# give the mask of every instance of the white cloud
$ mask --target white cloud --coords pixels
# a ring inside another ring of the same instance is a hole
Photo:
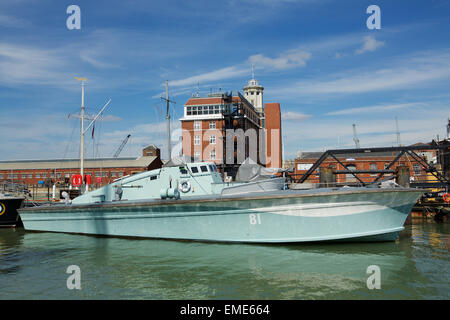
[[[248,61],[252,64],[259,68],[271,68],[280,70],[294,68],[299,67],[303,67],[306,65],[306,61],[311,58],[311,53],[303,50],[297,49],[293,49],[280,54],[277,58],[273,58],[267,57],[261,54],[253,55],[249,57]]]
[[[176,87],[183,86],[193,85],[198,83],[211,82],[211,81],[216,82],[220,80],[229,79],[243,76],[248,74],[248,64],[255,64],[255,67],[260,69],[269,68],[281,70],[291,68],[302,67],[306,65],[306,61],[311,58],[311,54],[306,51],[298,49],[292,49],[281,54],[276,58],[267,57],[261,54],[251,55],[245,63],[227,67],[177,80],[170,82],[170,86]]]
[[[366,36],[362,39],[364,40],[362,47],[356,50],[355,53],[356,54],[361,54],[367,52],[372,52],[385,45],[385,42],[383,41],[377,41],[374,36]]]
[[[22,19],[16,17],[3,14],[0,14],[0,26],[8,28],[21,28],[26,27],[30,25],[30,22],[26,20]]]
[[[383,111],[390,111],[394,110],[401,109],[416,107],[423,107],[427,104],[418,102],[416,103],[391,104],[371,106],[344,109],[327,113],[326,115],[347,115],[358,114],[371,113]]]
[[[407,88],[411,89],[429,82],[450,77],[450,54],[445,49],[443,53],[433,53],[429,52],[413,56],[403,56],[397,60],[391,60],[391,66],[377,69],[355,70],[351,69],[341,73],[328,76],[328,79],[312,79],[305,81],[301,81],[273,90],[279,94],[286,94],[297,97],[301,96],[310,95],[324,97],[325,94],[352,94],[377,91],[402,89]]]
[[[170,82],[170,85],[175,87],[182,86],[197,84],[197,82],[215,81],[220,80],[238,77],[248,73],[248,70],[237,66],[230,66],[232,67],[227,67],[197,75],[182,79],[173,81]]]
[[[0,82],[7,84],[22,84],[31,83],[48,84],[50,83],[60,85],[64,78],[69,79],[73,79],[72,75],[68,75],[61,71],[61,67],[65,64],[55,51],[35,48],[4,43],[0,43]]]
[[[299,121],[308,119],[312,117],[312,115],[310,115],[298,112],[288,111],[286,112],[282,112],[282,120],[287,121]]]
[[[101,117],[100,121],[104,121],[108,122],[119,121],[123,120],[122,118],[117,116],[111,115],[106,115]]]
[[[96,56],[98,55],[93,51],[83,50],[80,52],[80,56],[81,60],[86,62],[97,68],[102,69],[114,68],[118,68],[119,66],[117,65],[101,61]]]

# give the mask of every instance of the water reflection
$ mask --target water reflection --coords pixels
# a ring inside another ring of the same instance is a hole
[[[16,266],[5,276],[0,273],[3,289],[12,294],[11,298],[96,299],[271,299],[393,299],[448,297],[448,225],[420,226],[408,226],[397,242],[357,244],[257,245],[208,243],[110,238],[50,233],[0,233],[0,269]],[[67,277],[66,268],[73,264],[80,266],[82,275],[82,291],[68,290],[65,285]],[[378,265],[381,270],[382,290],[369,290],[366,285],[367,277],[366,270],[369,265]]]
[[[20,258],[17,252],[17,248],[20,248],[23,240],[23,232],[17,230],[12,228],[7,229],[0,229],[0,274],[5,274],[18,272],[20,268]]]

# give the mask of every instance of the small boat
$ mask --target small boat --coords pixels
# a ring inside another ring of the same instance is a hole
[[[20,215],[26,230],[46,231],[98,235],[173,239],[226,242],[279,243],[329,241],[393,241],[403,229],[403,225],[414,204],[422,194],[424,190],[397,188],[346,188],[295,190],[286,189],[284,178],[257,179],[249,182],[224,182],[214,163],[200,162],[179,164],[170,163],[162,168],[121,178],[101,188],[84,194],[70,201],[68,197],[64,203],[54,205],[20,209]]]
[[[13,227],[17,225],[19,216],[17,210],[22,207],[25,199],[25,197],[21,197],[10,194],[6,194],[0,193],[0,227]]]

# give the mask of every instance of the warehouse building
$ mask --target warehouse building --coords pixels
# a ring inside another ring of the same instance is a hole
[[[4,183],[11,182],[19,184],[43,186],[49,178],[52,184],[66,185],[70,184],[72,176],[80,173],[80,159],[54,159],[52,160],[28,160],[6,161],[0,161],[0,181]],[[136,158],[113,158],[85,159],[84,164],[84,171],[86,175],[90,175],[92,184],[96,187],[102,186],[120,177],[154,169],[161,168],[162,162],[159,156],[159,149],[152,145],[143,149],[143,156]],[[151,153],[156,155],[150,156],[146,155]]]
[[[313,175],[309,176],[306,182],[311,183],[319,183],[320,168],[332,168],[338,171],[348,170],[357,171],[367,171],[386,170],[393,160],[397,158],[400,152],[371,152],[369,153],[357,153],[341,154],[335,158],[329,157],[322,162],[320,166]],[[423,165],[411,157],[405,154],[401,157],[389,168],[395,172],[399,167],[407,167],[410,174],[410,182],[416,182],[427,181],[430,177]],[[322,152],[299,152],[298,156],[295,160],[294,174],[296,180],[307,172],[322,155]],[[436,150],[425,150],[417,153],[426,163],[433,164],[437,162]],[[353,174],[348,173],[336,175],[336,183],[341,184],[351,184],[359,182]],[[372,182],[380,173],[359,173],[358,176],[363,182]],[[385,178],[392,176],[392,173],[385,173]]]

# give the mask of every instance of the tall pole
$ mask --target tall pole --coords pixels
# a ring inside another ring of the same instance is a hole
[[[401,146],[400,133],[398,124],[398,120],[396,116],[395,118],[396,126],[397,143],[398,146]]]
[[[82,87],[81,108],[81,125],[80,146],[80,173],[83,180],[84,174],[84,115],[85,111],[84,100],[84,84],[86,79],[82,77],[81,81]]]
[[[169,102],[170,104],[169,97],[168,84],[168,80],[166,80],[166,111],[167,129],[167,139],[168,155],[168,159],[170,162],[171,158],[171,140],[170,125],[170,121]]]
[[[169,100],[168,81],[167,79],[166,82],[166,96],[165,98],[161,97],[161,99],[166,101],[166,110],[167,130],[167,141],[168,157],[169,161],[171,158],[171,142],[170,123],[170,103],[175,103],[175,101],[173,101]]]

